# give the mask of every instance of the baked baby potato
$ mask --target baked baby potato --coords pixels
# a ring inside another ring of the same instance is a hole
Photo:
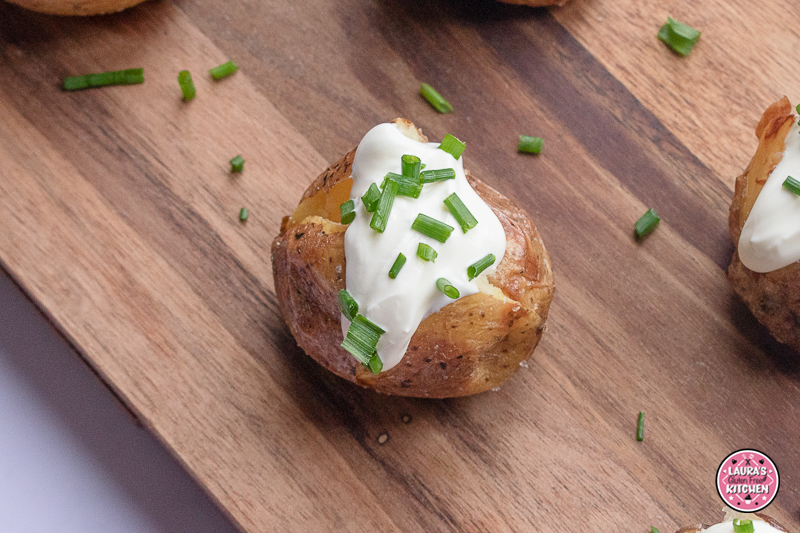
[[[754,533],[774,533],[775,531],[788,533],[788,530],[779,524],[772,518],[762,513],[746,514],[727,509],[725,520],[722,523],[712,526],[701,524],[682,528],[676,533],[702,533],[700,532],[716,533],[715,528],[721,532],[733,531],[733,526],[732,522],[734,519],[751,520],[755,529]]]
[[[729,213],[729,230],[737,249],[733,255],[728,271],[728,278],[734,290],[744,301],[758,320],[768,329],[777,340],[800,351],[800,262],[795,262],[779,269],[762,273],[753,271],[743,264],[739,252],[740,235],[753,207],[769,176],[782,159],[786,146],[787,136],[795,121],[790,101],[785,97],[769,106],[756,127],[756,136],[760,140],[755,155],[743,173],[736,178],[735,193]]]
[[[114,13],[118,12],[143,2],[145,0],[8,0],[10,2],[31,10],[42,13],[56,15],[73,15],[84,16]]]
[[[519,369],[520,363],[530,356],[541,337],[554,290],[553,273],[548,254],[530,217],[506,198],[474,177],[468,176],[468,182],[498,217],[506,236],[506,253],[479,293],[461,297],[425,318],[414,333],[400,364],[375,375],[340,346],[343,340],[337,293],[345,288],[346,272],[344,237],[347,226],[341,224],[339,206],[349,198],[352,184],[351,172],[355,153],[355,148],[320,175],[307,189],[295,211],[283,219],[280,232],[272,243],[272,263],[277,299],[289,328],[301,348],[323,366],[343,378],[383,393],[407,396],[442,398],[474,394],[496,387]],[[409,121],[397,119],[395,123],[405,136],[420,142],[427,142],[427,138]]]
[[[498,0],[504,3],[520,5],[525,5],[533,7],[554,6],[562,6],[566,4],[567,0]]]

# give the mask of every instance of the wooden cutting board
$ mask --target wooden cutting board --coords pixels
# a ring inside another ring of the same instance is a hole
[[[0,263],[135,415],[157,435],[244,531],[647,531],[652,524],[664,532],[722,517],[713,479],[723,456],[744,446],[764,450],[779,464],[782,489],[769,513],[796,529],[800,510],[800,358],[770,339],[733,294],[723,274],[733,249],[725,226],[734,178],[755,150],[754,127],[763,108],[781,96],[800,97],[800,13],[790,0],[755,6],[745,1],[580,0],[551,11],[464,0],[319,0],[315,2],[179,0],[152,2],[115,16],[67,19],[34,14],[0,3]],[[386,397],[365,391],[326,373],[297,348],[276,306],[269,256],[270,242],[310,181],[375,124],[399,116],[414,120],[433,140],[451,132],[467,142],[466,167],[532,213],[555,265],[557,291],[545,335],[531,362],[499,390],[464,399],[432,401]],[[146,84],[67,94],[58,89],[66,75],[144,66]],[[654,38],[668,14],[703,30],[701,42],[687,59],[677,58]],[[438,115],[416,94],[422,81],[433,84],[456,107],[453,115]],[[632,239],[632,223],[650,206],[662,215],[661,227],[641,244]],[[193,72],[199,96],[189,104],[182,103],[175,76],[182,68]],[[546,138],[540,157],[516,154],[516,138],[522,133]],[[232,57],[242,69],[229,79],[212,83],[205,71]],[[243,175],[230,175],[227,161],[238,153],[247,160]],[[646,440],[634,441],[636,415],[646,411]],[[240,224],[237,211],[248,207],[251,219]]]

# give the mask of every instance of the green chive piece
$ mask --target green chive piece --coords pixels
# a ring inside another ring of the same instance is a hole
[[[467,268],[468,277],[470,281],[479,276],[485,269],[494,264],[496,259],[493,254],[489,254],[478,261],[474,263]]]
[[[445,169],[425,171],[421,172],[422,181],[424,184],[454,179],[456,175],[455,170],[451,168],[452,169]]]
[[[454,299],[458,299],[460,295],[458,289],[453,286],[447,279],[443,278],[439,278],[436,283],[438,289],[450,298]]]
[[[420,181],[421,161],[419,157],[411,155],[403,155],[401,159],[402,175],[415,181]]]
[[[63,83],[63,89],[66,91],[72,91],[109,86],[120,85],[131,85],[144,83],[144,76],[142,68],[130,69],[97,73],[64,78]]]
[[[656,528],[652,526],[651,525],[650,531],[651,529],[651,533],[660,533],[660,531]]]
[[[391,279],[395,279],[402,268],[406,262],[406,258],[403,253],[399,253],[388,274]]]
[[[464,233],[473,228],[478,224],[478,222],[455,192],[453,193],[445,199],[444,202],[448,209],[460,225]]]
[[[744,519],[733,519],[733,528],[735,533],[754,533],[754,528],[753,524],[751,520]]]
[[[238,66],[232,60],[209,70],[209,72],[214,80],[220,80],[224,78],[229,76],[238,71]]]
[[[699,39],[701,32],[669,17],[667,23],[662,26],[658,33],[658,39],[667,45],[668,47],[681,56],[687,56]]]
[[[457,161],[465,149],[465,143],[464,143],[452,135],[450,134],[446,134],[438,148],[450,154],[451,154]]]
[[[430,104],[433,107],[439,112],[445,114],[453,112],[453,108],[433,87],[425,83],[421,83],[420,93]]]
[[[178,82],[181,89],[184,101],[188,102],[192,100],[196,95],[196,90],[191,74],[188,70],[184,70],[178,73]]]
[[[373,355],[376,351],[376,347],[381,335],[385,333],[385,331],[367,319],[363,315],[357,314],[351,322],[345,339],[341,346],[355,357],[360,362],[364,365],[368,366]]]
[[[800,181],[792,177],[793,176],[788,176],[783,183],[783,187],[796,195],[800,195]]]
[[[379,201],[381,197],[381,191],[375,183],[372,183],[367,191],[361,198],[363,204],[367,212],[373,213],[377,208]]]
[[[419,177],[415,180],[409,177],[393,173],[388,173],[384,178],[382,184],[382,188],[389,179],[396,181],[399,186],[397,194],[399,196],[406,196],[416,198],[418,198],[421,193],[423,185]]]
[[[541,153],[543,146],[543,138],[524,135],[520,135],[518,146],[518,151],[521,152],[538,154]]]
[[[422,259],[426,261],[435,262],[435,260],[438,256],[438,253],[430,246],[424,243],[419,243],[417,251],[417,256]]]
[[[237,155],[228,162],[231,164],[231,173],[237,173],[242,172],[245,161],[241,155]]]
[[[374,375],[378,375],[383,369],[383,364],[379,356],[375,353],[371,357],[367,366],[372,371]]]
[[[644,435],[644,412],[639,412],[638,416],[636,436],[636,441],[643,441]]]
[[[243,207],[240,209],[239,218],[241,222],[246,222],[249,216],[249,211],[247,208]]]
[[[369,226],[374,230],[383,233],[386,227],[387,223],[393,204],[394,200],[399,188],[398,182],[388,179],[385,184],[376,210],[373,215]]]
[[[658,225],[660,221],[660,217],[657,214],[654,209],[648,209],[648,211],[635,223],[634,228],[637,239],[641,239],[650,234]]]
[[[354,210],[355,208],[354,200],[351,199],[344,202],[340,205],[341,223],[345,225],[350,224],[355,218],[356,214]]]
[[[341,289],[338,294],[338,301],[341,312],[348,320],[353,321],[354,317],[358,314],[359,307],[357,303],[346,289]]]
[[[444,223],[426,215],[420,213],[412,224],[411,228],[421,233],[442,243],[446,242],[454,228]]]

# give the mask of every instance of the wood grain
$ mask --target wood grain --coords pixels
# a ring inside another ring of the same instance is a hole
[[[244,530],[577,531],[589,524],[622,521],[625,531],[675,530],[683,524],[717,521],[720,504],[712,480],[721,457],[750,445],[768,452],[781,468],[783,488],[769,514],[796,528],[800,463],[798,414],[799,359],[770,341],[733,295],[722,273],[732,252],[725,225],[731,193],[719,167],[632,84],[588,52],[590,29],[573,27],[577,40],[547,12],[486,2],[322,0],[312,4],[230,2],[223,17],[216,3],[188,1],[147,3],[115,17],[59,20],[0,4],[0,113],[0,262],[133,411],[157,434]],[[552,256],[558,285],[547,332],[531,363],[499,391],[464,399],[433,401],[391,398],[364,391],[326,373],[297,349],[275,306],[268,251],[282,215],[289,213],[314,175],[355,145],[372,124],[399,116],[411,118],[435,139],[449,131],[467,141],[466,166],[531,213]],[[66,95],[56,87],[63,75],[144,65],[146,84]],[[454,115],[436,115],[416,94],[421,80],[434,84],[456,107]],[[641,244],[632,240],[632,223],[650,206],[665,218],[657,232]],[[183,105],[175,78],[183,67],[192,70],[199,90],[196,101]],[[514,153],[519,133],[544,136],[545,152],[538,158]],[[204,71],[230,57],[242,70],[219,84],[205,78]],[[243,175],[230,177],[226,161],[241,152],[247,161]],[[636,413],[646,411],[646,441],[634,441]],[[235,217],[244,204],[252,214],[244,226]]]

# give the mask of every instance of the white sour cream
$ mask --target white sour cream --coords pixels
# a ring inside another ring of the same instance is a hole
[[[743,264],[752,271],[761,273],[773,271],[784,267],[800,259],[800,197],[781,187],[788,175],[800,180],[800,128],[796,123],[790,130],[786,138],[785,149],[782,159],[772,172],[759,194],[743,227],[738,245],[739,256]]]
[[[414,333],[423,319],[453,301],[437,289],[436,280],[444,277],[457,289],[462,297],[480,292],[476,280],[468,281],[467,267],[491,253],[497,258],[493,266],[484,271],[481,278],[494,272],[504,255],[506,247],[505,232],[496,215],[467,182],[463,167],[463,157],[456,160],[450,154],[438,149],[439,143],[420,143],[405,136],[395,124],[385,123],[375,127],[366,134],[357,149],[352,169],[353,186],[350,198],[356,202],[356,217],[345,232],[346,288],[359,305],[359,312],[386,331],[376,347],[385,371],[397,365],[403,357]],[[384,233],[379,233],[370,228],[371,214],[364,209],[361,198],[373,182],[380,186],[387,172],[401,174],[401,157],[407,154],[419,157],[426,171],[453,168],[456,173],[455,179],[425,185],[418,199],[396,196]],[[441,243],[410,228],[419,213],[426,214],[455,228],[445,243]],[[455,192],[478,221],[477,225],[465,234],[443,202],[445,198]],[[416,257],[419,242],[432,246],[439,253],[434,263]],[[399,253],[403,253],[407,260],[396,279],[389,278],[388,273]],[[345,336],[350,322],[342,315],[342,331]]]
[[[759,519],[755,515],[751,518],[748,518],[753,522],[754,533],[783,533],[766,522]],[[714,525],[701,531],[704,533],[734,533],[733,522],[731,521],[727,521],[722,523]]]

